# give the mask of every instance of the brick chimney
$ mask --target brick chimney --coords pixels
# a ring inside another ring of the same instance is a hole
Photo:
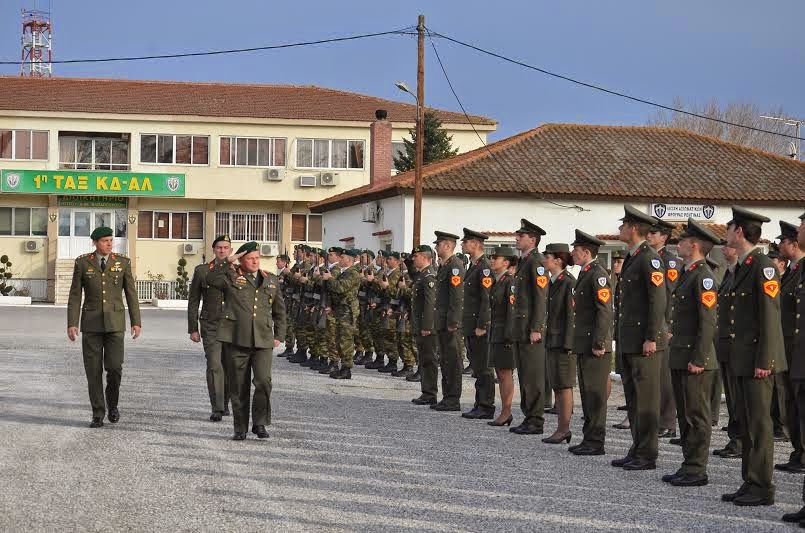
[[[370,186],[374,187],[391,181],[392,157],[392,124],[387,118],[387,114],[386,110],[377,110],[375,113],[376,119],[370,126]]]

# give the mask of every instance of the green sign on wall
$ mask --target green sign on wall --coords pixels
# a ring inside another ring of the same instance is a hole
[[[63,170],[50,171],[34,170],[2,170],[0,182],[0,191],[7,193],[95,195],[112,196],[132,196],[185,197],[185,174],[160,174],[105,171]]]

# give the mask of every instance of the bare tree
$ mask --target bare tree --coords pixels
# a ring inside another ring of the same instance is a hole
[[[755,148],[778,155],[790,156],[789,144],[793,139],[776,135],[760,132],[682,113],[660,110],[648,122],[649,126],[677,128],[688,130],[703,135],[717,138],[730,142]],[[704,105],[687,104],[678,96],[673,103],[674,108],[694,113],[706,117],[766,130],[792,135],[796,132],[793,128],[782,123],[761,118],[761,115],[774,116],[786,116],[781,106],[762,112],[756,105],[747,103],[730,103],[722,108],[715,99]]]

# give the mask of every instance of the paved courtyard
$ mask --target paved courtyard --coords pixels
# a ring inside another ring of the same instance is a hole
[[[65,337],[66,309],[49,307],[3,308],[0,313],[0,531],[165,531],[188,530],[223,531],[355,531],[585,531],[622,530],[791,531],[778,517],[801,507],[802,476],[776,473],[777,506],[741,509],[719,501],[719,495],[740,485],[740,460],[713,459],[710,466],[710,486],[686,489],[670,487],[660,481],[661,475],[677,470],[681,449],[662,441],[657,471],[632,473],[609,467],[609,461],[626,453],[629,431],[609,430],[606,456],[580,458],[566,453],[566,446],[546,445],[536,436],[521,436],[460,418],[459,413],[436,413],[409,403],[419,386],[358,368],[351,381],[334,381],[281,359],[274,358],[273,424],[267,441],[231,442],[231,419],[210,423],[202,348],[188,341],[184,312],[143,309],[143,337],[127,344],[118,424],[92,431],[79,341],[72,345]],[[619,421],[620,386],[615,386],[608,422]],[[580,411],[578,407],[573,421],[574,443],[580,439]],[[472,402],[472,384],[465,378],[463,403]],[[778,462],[788,455],[788,444],[777,444]],[[714,446],[724,446],[725,432],[714,433]],[[555,418],[547,415],[546,433],[555,428]]]

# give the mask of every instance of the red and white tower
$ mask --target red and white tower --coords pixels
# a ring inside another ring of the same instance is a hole
[[[35,77],[50,77],[52,73],[52,26],[49,12],[37,10],[22,10],[22,61],[20,75]]]

